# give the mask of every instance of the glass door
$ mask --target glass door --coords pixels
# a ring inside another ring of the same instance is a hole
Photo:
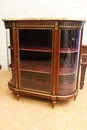
[[[58,89],[58,93],[56,94],[60,95],[64,95],[63,96],[71,94],[74,92],[75,92],[76,88],[77,78],[78,64],[79,52],[80,36],[80,30],[61,30],[60,48],[60,59],[59,63],[60,61],[59,66],[59,78],[58,80],[59,84]]]
[[[18,33],[19,37],[19,46],[20,54],[19,52],[20,60],[20,88],[35,91],[47,93],[51,93],[51,86],[52,66],[51,61],[52,63],[52,30],[36,29],[19,29]]]

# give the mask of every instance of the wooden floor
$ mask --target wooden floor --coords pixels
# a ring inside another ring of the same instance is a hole
[[[54,109],[51,106],[51,102],[48,100],[40,99],[31,97],[27,97],[21,96],[20,100],[18,102],[16,99],[13,93],[13,92],[8,89],[7,83],[9,79],[9,75],[8,71],[4,70],[0,70],[0,130],[87,130],[87,79],[85,79],[85,85],[83,89],[84,90],[79,90],[78,95],[75,101],[72,99],[68,101],[58,101]]]

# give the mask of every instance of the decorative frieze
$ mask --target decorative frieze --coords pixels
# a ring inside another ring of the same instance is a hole
[[[5,21],[5,27],[8,28],[12,28],[13,26],[13,22],[11,22],[7,21],[6,23]]]
[[[22,21],[18,20],[20,21],[6,21],[5,23],[5,27],[8,28],[12,28],[14,25],[15,22],[15,27],[19,28],[22,27],[33,27],[40,28],[38,27],[44,28],[42,27],[46,28],[45,27],[51,28],[55,28],[55,30],[58,30],[58,27],[63,28],[82,28],[84,23],[83,22],[75,21],[71,22],[73,21],[67,21],[53,20],[34,20]]]
[[[54,21],[21,21],[23,22],[19,21],[17,22],[16,23],[16,27],[54,27]]]
[[[60,21],[59,23],[59,27],[63,28],[61,27],[66,28],[80,28],[84,25],[83,24],[82,22],[71,22],[67,21],[63,22],[65,21]]]

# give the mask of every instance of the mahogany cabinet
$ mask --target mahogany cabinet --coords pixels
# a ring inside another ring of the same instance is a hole
[[[10,89],[16,93],[18,99],[21,93],[22,94],[36,96],[50,99],[52,102],[52,106],[53,108],[57,100],[67,100],[71,98],[76,98],[78,91],[79,66],[80,64],[80,56],[82,40],[82,36],[84,23],[86,21],[82,20],[73,20],[65,19],[67,20],[59,19],[3,19],[5,26],[6,29],[9,29],[10,43],[9,47],[8,45],[8,51],[9,49],[11,55],[10,56],[9,68],[11,69],[11,78],[8,83],[9,89]]]

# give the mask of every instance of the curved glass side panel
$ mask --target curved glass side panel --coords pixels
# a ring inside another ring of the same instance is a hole
[[[9,76],[9,80],[8,84],[12,86],[13,87],[15,87],[15,77],[14,74],[15,76],[14,71],[14,56],[13,43],[13,35],[12,37],[13,33],[12,35],[12,29],[6,29],[6,35],[7,49],[7,54],[8,66]]]
[[[61,34],[60,49],[60,57],[59,72],[59,81],[58,79],[59,83],[58,90],[58,95],[67,95],[71,94],[76,91],[77,76],[78,64],[79,52],[80,36],[80,30],[61,30]]]

